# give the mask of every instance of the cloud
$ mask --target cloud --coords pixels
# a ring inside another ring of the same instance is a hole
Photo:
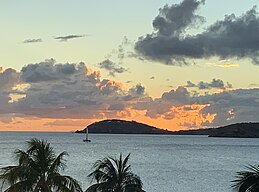
[[[148,34],[139,38],[135,45],[135,49],[139,54],[147,59],[161,61],[168,64],[173,64],[172,61],[178,61],[173,63],[175,64],[183,65],[187,64],[183,58],[183,54],[190,52],[193,52],[193,48],[186,45],[182,43],[181,36],[185,31],[187,27],[191,25],[195,25],[196,23],[204,21],[204,18],[200,16],[194,14],[196,10],[205,1],[188,0],[184,0],[180,5],[174,4],[171,6],[166,5],[159,10],[159,14],[153,21],[153,27],[155,31],[151,34]]]
[[[161,99],[172,102],[175,106],[180,105],[190,104],[189,103],[190,93],[188,91],[185,87],[180,86],[175,90],[172,89],[171,91],[163,93]]]
[[[124,118],[130,119],[139,118],[149,119],[154,122],[165,121],[168,123],[175,122],[180,126],[193,126],[198,127],[217,126],[232,123],[246,121],[257,121],[259,110],[259,88],[247,89],[225,89],[228,85],[219,79],[214,79],[210,82],[205,82],[201,81],[197,83],[187,82],[187,86],[183,86],[164,92],[160,97],[154,98],[150,97],[146,92],[146,88],[140,83],[130,88],[119,82],[110,79],[102,78],[100,72],[92,69],[82,62],[78,63],[57,63],[52,59],[41,62],[32,64],[25,66],[18,72],[13,69],[5,69],[0,72],[0,121],[5,122],[9,122],[18,117],[27,118],[35,117],[39,118],[58,119],[62,121],[68,119],[89,119]],[[211,88],[222,89],[222,92],[213,94],[209,93],[202,95],[199,92],[193,93],[191,87],[201,88]],[[13,99],[11,94],[19,94],[19,98]]]
[[[144,96],[145,92],[145,87],[140,84],[138,84],[135,86],[130,89],[129,88],[129,93],[133,96]]]
[[[134,47],[134,42],[130,40],[125,36],[124,36],[122,41],[118,46],[117,48],[112,50],[105,58],[108,59],[117,60],[115,61],[119,64],[123,64],[125,58],[128,57],[134,57],[136,56],[132,56],[136,53],[132,52],[132,48]]]
[[[92,70],[83,63],[74,64],[68,63],[56,63],[54,59],[49,59],[42,62],[31,64],[24,66],[19,74],[21,83],[26,83],[28,86],[22,92],[15,89],[4,92],[0,94],[1,102],[0,100],[1,112],[3,114],[11,112],[16,114],[16,116],[30,116],[42,118],[56,118],[60,119],[73,118],[79,119],[82,118],[89,119],[94,118],[98,119],[100,118],[117,117],[118,113],[120,112],[125,115],[127,110],[131,107],[131,103],[136,101],[140,98],[144,97],[145,93],[145,88],[139,84],[129,90],[122,83],[107,79],[101,79],[100,72]],[[11,99],[9,94],[23,94],[23,96],[11,103],[9,102]],[[12,85],[11,80],[7,80],[2,87],[11,87]],[[9,74],[11,70],[6,70],[3,74]],[[3,75],[1,72],[0,79]]]
[[[259,88],[253,89],[239,89],[225,92],[221,93],[204,96],[197,98],[197,103],[205,103],[210,104],[204,108],[200,113],[204,115],[211,114],[216,114],[213,122],[208,125],[211,126],[218,126],[226,124],[234,123],[239,122],[253,122],[258,121],[259,103]],[[207,125],[209,124],[204,124]]]
[[[0,91],[7,90],[11,89],[17,82],[18,84],[19,77],[19,73],[16,72],[16,70],[9,68],[8,69],[1,71],[0,72]]]
[[[233,14],[225,16],[224,20],[217,21],[208,27],[207,29],[200,33],[195,35],[186,34],[187,29],[194,26],[198,26],[199,23],[204,21],[204,18],[195,14],[195,12],[205,1],[189,0],[185,0],[181,3],[170,6],[167,5],[160,9],[159,15],[154,19],[153,24],[154,32],[146,35],[139,38],[135,45],[135,49],[139,56],[151,60],[162,62],[171,65],[188,65],[188,59],[194,59],[207,58],[217,56],[222,59],[233,58],[239,59],[250,58],[254,64],[259,64],[259,44],[257,43],[259,38],[259,20],[255,7],[238,17]]]
[[[41,62],[37,64],[30,64],[26,66],[23,67],[21,71],[21,80],[27,83],[32,83],[44,81],[50,81],[62,79],[69,77],[69,75],[76,73],[77,71],[75,64],[54,64],[57,62],[53,59],[49,59],[42,62]]]
[[[117,52],[117,58],[119,59],[119,63],[123,63],[124,58],[129,56],[132,53],[126,49],[128,49],[128,48],[133,46],[135,44],[129,40],[125,35],[121,43],[118,47],[118,49],[113,51],[116,55]]]
[[[256,87],[254,88],[259,87],[259,84],[255,83],[252,83],[247,86],[249,87]]]
[[[231,84],[227,82],[226,84],[220,79],[216,79],[214,77],[210,83],[202,81],[200,81],[197,85],[191,82],[192,81],[187,81],[187,83],[186,87],[196,87],[201,90],[204,89],[210,89],[214,88],[221,89],[232,88],[232,85]]]
[[[237,64],[232,63],[234,64],[230,63],[226,63],[222,64],[208,64],[210,65],[223,68],[231,68],[238,67],[241,65]]]
[[[196,85],[190,81],[187,81],[187,83],[186,87],[196,87]]]
[[[73,120],[69,119],[69,120],[64,119],[62,120],[57,120],[50,122],[45,123],[44,125],[56,127],[59,126],[63,127],[64,126],[82,127],[85,126],[85,122],[84,122],[81,120]]]
[[[226,91],[219,93],[203,95],[193,95],[184,87],[179,87],[176,89],[172,89],[171,91],[163,93],[160,98],[151,99],[144,98],[144,100],[140,101],[134,106],[136,110],[144,110],[146,111],[145,115],[153,119],[161,118],[169,120],[174,120],[175,118],[182,119],[180,123],[182,125],[188,125],[189,123],[189,128],[194,127],[193,126],[201,128],[202,127],[211,127],[225,125],[233,123],[242,122],[258,122],[259,104],[259,88],[251,89],[241,89]],[[190,119],[197,119],[194,121],[190,122]]]
[[[224,64],[220,64],[217,66],[224,68],[229,68],[237,67],[241,66],[238,64],[234,64],[226,63]]]
[[[208,66],[218,67],[225,68],[233,68],[238,67],[241,65],[234,63],[233,63],[229,60],[231,59],[222,59],[224,60],[220,60],[219,63],[207,63]]]
[[[64,42],[65,40],[65,42],[72,39],[81,38],[88,36],[86,35],[69,35],[65,36],[60,36],[54,37],[54,39],[59,40]]]
[[[103,61],[98,64],[99,67],[108,71],[110,73],[108,74],[114,77],[116,73],[123,73],[128,70],[122,67],[116,66],[116,64],[110,60],[108,59],[107,59]]]
[[[10,115],[12,111],[11,112],[10,104],[9,104],[12,99],[10,96],[10,93],[15,85],[19,83],[19,74],[16,70],[9,68],[5,70],[1,69],[0,74],[0,115],[0,121],[6,122],[8,120],[9,122],[12,118],[12,115]]]
[[[27,39],[22,42],[24,43],[35,43],[42,42],[42,39],[40,38],[36,39]]]

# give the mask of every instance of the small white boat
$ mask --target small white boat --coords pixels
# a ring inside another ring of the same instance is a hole
[[[91,141],[88,137],[88,128],[86,126],[86,138],[82,141],[87,142],[91,142]]]

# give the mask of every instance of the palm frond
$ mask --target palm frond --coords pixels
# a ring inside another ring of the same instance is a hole
[[[130,186],[136,186],[138,188],[142,188],[143,184],[139,176],[133,173],[127,173],[124,177],[123,183],[125,187]]]
[[[110,176],[106,175],[108,174],[99,169],[97,169],[93,171],[87,176],[93,179],[92,180],[91,182],[93,182],[94,178],[97,182],[98,184],[99,182],[105,180]]]
[[[60,170],[64,170],[65,166],[65,161],[64,156],[67,156],[68,154],[65,150],[64,152],[60,153],[52,163],[48,171],[48,172],[52,173],[50,172],[59,172]]]
[[[1,168],[2,172],[4,173],[0,175],[0,179],[3,180],[9,184],[11,184],[11,185],[20,180],[26,172],[27,168],[23,166],[9,166]]]
[[[32,185],[31,185],[26,181],[20,181],[12,185],[8,188],[5,190],[3,191],[6,192],[19,192],[32,191]]]
[[[107,173],[111,176],[116,177],[118,174],[118,167],[115,167],[113,163],[116,163],[116,159],[114,159],[110,157],[111,158],[105,158],[103,162],[104,162],[104,168]]]
[[[48,184],[54,186],[52,187],[58,191],[62,191],[77,192],[82,192],[81,186],[80,185],[78,181],[71,177],[66,175],[55,174],[50,177],[49,178],[47,182]]]
[[[126,157],[123,162],[123,168],[124,170],[122,171],[126,172],[130,169],[130,165],[127,166],[129,160],[130,154],[130,152]]]
[[[96,183],[98,184],[94,184],[87,188],[85,192],[97,192],[98,190],[99,185],[100,187],[100,183]]]
[[[16,161],[17,159],[20,165],[25,165],[30,163],[31,159],[28,153],[22,150],[18,149],[14,151],[16,159]]]
[[[122,154],[120,154],[119,158],[113,157],[107,157],[101,160],[99,160],[95,163],[93,167],[94,171],[91,172],[88,176],[88,177],[92,178],[92,182],[95,179],[97,183],[89,187],[86,192],[91,192],[116,191],[121,191],[125,192],[126,190],[134,192],[139,191],[143,191],[142,188],[143,185],[141,179],[136,175],[130,171],[130,165],[128,165],[128,162],[130,155],[129,153],[123,160]]]
[[[87,188],[85,192],[107,192],[111,191],[110,189],[111,185],[110,187],[109,183],[105,182],[100,183],[94,184]]]
[[[257,167],[255,166],[249,165],[245,168],[247,168],[247,171],[245,171],[237,172],[236,179],[232,181],[233,183],[231,187],[235,190],[239,192],[251,192],[255,189],[258,189],[259,187],[259,170],[257,165]]]
[[[4,186],[8,187],[6,192],[35,191],[49,191],[53,188],[58,189],[55,191],[70,192],[83,192],[79,184],[76,180],[69,176],[64,176],[59,174],[59,171],[65,169],[65,161],[64,156],[68,155],[67,152],[63,152],[57,156],[55,154],[53,149],[50,145],[46,140],[40,140],[34,138],[27,142],[28,147],[26,151],[20,150],[15,150],[16,160],[18,161],[18,165],[14,166],[10,166],[4,167],[0,169],[1,172],[0,179],[2,182],[1,192]]]

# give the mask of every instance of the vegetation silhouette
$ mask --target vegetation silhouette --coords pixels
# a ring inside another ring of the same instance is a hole
[[[46,140],[40,140],[34,138],[27,142],[28,146],[27,151],[19,150],[19,149],[14,152],[18,161],[18,165],[4,167],[0,169],[1,172],[0,177],[0,181],[2,181],[1,191],[3,190],[3,186],[5,186],[4,192],[50,192],[54,191],[65,192],[83,192],[77,180],[69,176],[60,174],[60,171],[64,170],[65,166],[65,161],[64,157],[69,154],[65,151],[56,156],[53,149],[50,145]]]
[[[87,176],[91,178],[92,178],[92,183],[95,179],[96,183],[90,186],[86,191],[87,192],[143,192],[145,191],[141,188],[143,187],[142,182],[139,176],[138,176],[131,171],[131,166],[127,164],[129,159],[130,155],[129,153],[124,160],[121,153],[119,157],[120,158],[107,157],[101,160],[96,161],[96,162],[93,167],[94,170]]]
[[[254,165],[250,165],[246,167],[247,169],[248,170],[244,171],[237,172],[236,179],[232,181],[234,184],[232,186],[233,189],[238,192],[258,192],[259,190],[259,165],[253,166]]]

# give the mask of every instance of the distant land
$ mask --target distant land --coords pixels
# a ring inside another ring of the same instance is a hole
[[[129,121],[114,119],[110,119],[112,120],[105,120],[97,122],[94,123],[87,126],[88,132],[90,133],[94,133],[113,134],[171,134],[174,132],[166,130],[157,128],[156,127],[141,123],[134,121]],[[76,131],[76,133],[85,133],[87,129],[84,129],[80,131]]]
[[[199,129],[191,130],[186,130],[178,131],[174,132],[174,134],[181,135],[207,135],[210,137],[222,137],[241,138],[259,138],[259,123],[235,123],[237,124],[226,125],[228,126],[223,126],[216,128]]]
[[[243,138],[259,138],[259,123],[238,123],[220,127],[216,128],[198,129],[175,131],[171,131],[158,128],[146,124],[133,121],[129,121],[114,119],[109,120],[105,120],[93,123],[87,126],[88,132],[91,133],[114,134],[153,134],[176,135],[207,135],[210,137],[222,137]],[[77,130],[76,133],[85,133],[86,129],[81,130]]]

